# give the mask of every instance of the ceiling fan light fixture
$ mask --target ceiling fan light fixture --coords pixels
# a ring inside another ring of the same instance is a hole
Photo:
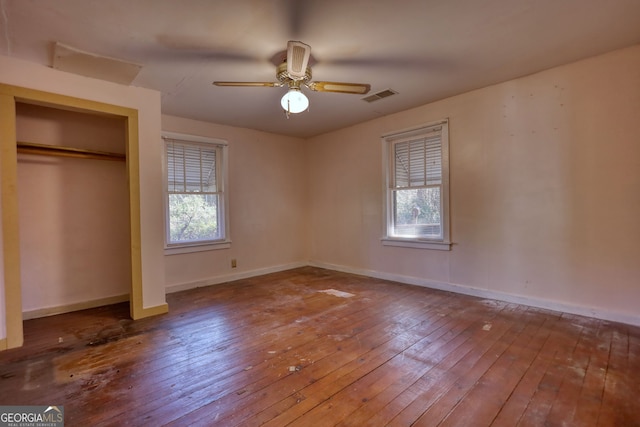
[[[295,114],[300,113],[308,109],[309,105],[309,101],[307,97],[297,88],[292,88],[281,98],[281,106],[286,112]]]

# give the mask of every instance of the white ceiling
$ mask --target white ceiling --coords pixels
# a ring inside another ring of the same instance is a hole
[[[308,137],[475,89],[640,42],[640,0],[243,0],[0,0],[0,54],[52,66],[54,44],[57,42],[98,55],[132,62],[143,67],[131,84],[162,92],[162,111],[166,114],[295,136]],[[371,83],[372,93],[390,88],[399,94],[368,104],[359,95],[307,92],[311,105],[309,111],[287,119],[278,102],[285,88],[233,88],[212,86],[214,80],[275,81],[274,55],[284,50],[288,40],[300,40],[312,46],[314,80]]]

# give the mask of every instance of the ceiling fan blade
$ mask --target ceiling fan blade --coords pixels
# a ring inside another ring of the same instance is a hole
[[[287,70],[289,77],[295,80],[302,79],[306,76],[306,72],[311,52],[311,48],[310,46],[298,41],[289,41],[287,44]]]
[[[327,92],[342,93],[353,94],[365,94],[369,92],[370,88],[370,84],[354,83],[337,82],[319,81],[312,82],[307,85],[310,89],[314,91]]]
[[[214,81],[213,84],[217,86],[228,87],[280,87],[283,85],[279,82],[244,82],[222,81]]]

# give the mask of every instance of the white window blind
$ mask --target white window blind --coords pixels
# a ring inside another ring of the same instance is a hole
[[[190,192],[213,193],[217,192],[218,183],[216,166],[217,146],[212,144],[204,144],[192,142],[187,142],[170,139],[166,139],[167,169],[168,192]]]
[[[442,182],[442,143],[441,136],[443,127],[439,126],[428,131],[426,135],[394,143],[394,155],[395,159],[394,176],[394,188],[419,188],[432,185],[440,185]]]

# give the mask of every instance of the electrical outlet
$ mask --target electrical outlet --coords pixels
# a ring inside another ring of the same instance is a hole
[[[231,268],[235,268],[237,267],[237,263],[236,259],[232,259],[231,262]]]

